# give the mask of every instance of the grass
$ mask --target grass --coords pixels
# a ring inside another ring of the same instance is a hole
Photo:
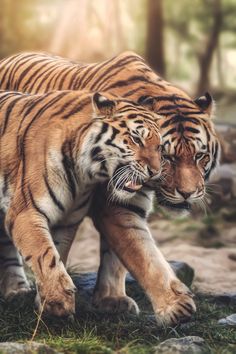
[[[134,297],[139,304],[142,310],[142,315],[138,317],[130,315],[108,315],[95,311],[85,297],[80,297],[77,306],[77,312],[75,320],[71,322],[67,320],[59,319],[45,319],[41,320],[34,340],[45,343],[58,350],[62,353],[97,353],[111,353],[132,354],[153,353],[156,345],[166,339],[174,337],[181,337],[191,335],[199,336],[204,338],[211,352],[219,354],[236,352],[236,333],[235,329],[227,327],[223,327],[217,324],[218,319],[236,312],[236,305],[224,305],[221,303],[215,303],[211,298],[207,298],[200,296],[195,297],[198,309],[196,316],[191,322],[172,328],[159,329],[156,325],[150,305],[148,301],[140,290],[136,287],[129,285],[129,294]],[[31,339],[37,322],[37,317],[33,307],[33,293],[27,302],[21,301],[8,304],[2,299],[0,299],[0,341],[26,341]]]

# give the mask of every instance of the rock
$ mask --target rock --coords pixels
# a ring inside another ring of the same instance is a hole
[[[216,294],[209,296],[207,296],[209,300],[213,303],[215,303],[224,306],[235,306],[236,304],[236,293],[235,293],[231,292],[233,293]],[[202,295],[202,296],[206,297],[206,294]]]
[[[218,125],[217,130],[219,135],[221,146],[222,151],[221,154],[221,163],[231,163],[236,161],[236,130],[234,126],[232,126],[224,127],[227,129],[219,129],[223,127],[220,127]]]
[[[190,287],[193,281],[194,277],[194,269],[186,263],[185,262],[175,261],[171,261],[169,262],[176,275],[183,283],[189,287]]]
[[[97,273],[95,272],[87,272],[89,273],[81,274],[72,274],[72,276],[74,283],[79,290],[81,296],[82,296],[87,299],[91,298],[96,283]],[[188,264],[184,262],[174,261],[170,261],[169,263],[177,276],[181,281],[189,287],[192,283],[194,276],[194,272],[193,268],[188,265]],[[128,273],[126,279],[126,284],[133,286],[137,284],[136,280]]]
[[[35,342],[20,343],[16,342],[2,342],[4,343],[0,343],[0,353],[3,354],[60,354],[59,352],[55,350],[44,344]]]
[[[229,245],[232,241],[232,246],[217,249],[213,248],[207,248],[187,244],[183,242],[179,244],[162,246],[161,250],[166,258],[169,259],[174,255],[175,258],[185,262],[191,266],[195,270],[194,287],[194,293],[201,293],[205,295],[222,296],[228,302],[233,303],[236,293],[235,277],[236,271],[236,262],[227,256],[229,256],[229,254],[236,253],[235,241],[235,233],[231,239],[228,237],[227,230],[222,229],[222,237],[229,240]]]
[[[210,179],[210,187],[213,193],[210,193],[211,199],[211,206],[212,210],[216,210],[223,206],[226,206],[228,202],[233,200],[236,195],[236,162],[229,164],[222,164],[218,166],[215,172]],[[213,184],[211,187],[211,182]]]
[[[189,354],[201,354],[210,353],[209,349],[207,347],[203,338],[195,336],[186,336],[188,337],[176,338],[172,338],[165,341],[158,345],[155,349],[155,354],[165,353],[168,354],[183,354],[181,353]]]
[[[233,315],[230,315],[225,318],[219,320],[218,323],[218,324],[226,326],[229,326],[236,327],[236,314],[231,314]]]

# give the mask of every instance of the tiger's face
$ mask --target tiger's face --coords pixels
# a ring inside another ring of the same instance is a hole
[[[175,111],[168,117],[164,117],[159,121],[161,129],[162,141],[163,168],[162,173],[162,180],[156,184],[152,184],[152,188],[156,189],[156,195],[160,204],[167,206],[188,209],[192,203],[203,201],[206,191],[205,183],[214,169],[219,159],[220,148],[211,119],[212,101],[212,97],[208,94],[187,105],[184,101],[185,108],[188,108],[187,112]],[[158,103],[153,102],[153,109],[161,115],[162,111]],[[177,103],[181,105],[182,101]]]
[[[95,108],[94,118],[95,124],[92,129],[93,137],[91,141],[93,147],[90,156],[90,174],[96,177],[100,182],[109,180],[108,185],[111,199],[117,199],[122,200],[132,198],[137,191],[148,181],[157,179],[161,173],[161,138],[159,126],[155,123],[156,115],[142,107],[126,100],[120,99],[111,100],[98,93],[94,95],[93,104]]]

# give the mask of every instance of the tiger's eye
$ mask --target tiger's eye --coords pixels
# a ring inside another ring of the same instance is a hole
[[[199,152],[199,154],[198,152],[195,156],[195,159],[198,160],[204,156],[204,153]]]
[[[167,155],[163,154],[163,156],[162,156],[164,160],[171,162],[175,162],[176,158],[175,157],[171,155]]]

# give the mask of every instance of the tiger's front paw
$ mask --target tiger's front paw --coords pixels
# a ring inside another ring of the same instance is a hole
[[[196,312],[196,306],[193,300],[193,295],[189,289],[181,282],[177,279],[170,282],[170,288],[164,291],[162,295],[158,299],[158,305],[155,311],[158,323],[162,325],[176,325],[179,323],[188,321],[192,315]]]
[[[15,300],[16,299],[20,298],[22,300],[25,296],[27,299],[27,295],[32,292],[32,287],[31,289],[30,285],[25,276],[17,273],[8,273],[10,274],[5,274],[1,282],[0,291],[2,295],[6,300],[10,302]]]
[[[138,315],[140,311],[138,306],[135,301],[131,298],[127,296],[107,296],[96,301],[95,299],[93,302],[94,304],[100,311],[114,313],[130,313]]]
[[[51,278],[41,284],[37,284],[38,291],[35,300],[38,310],[50,315],[62,317],[67,317],[73,315],[75,312],[75,296],[76,288],[73,283],[72,280],[67,273],[62,272],[58,274],[55,278],[51,279]]]

